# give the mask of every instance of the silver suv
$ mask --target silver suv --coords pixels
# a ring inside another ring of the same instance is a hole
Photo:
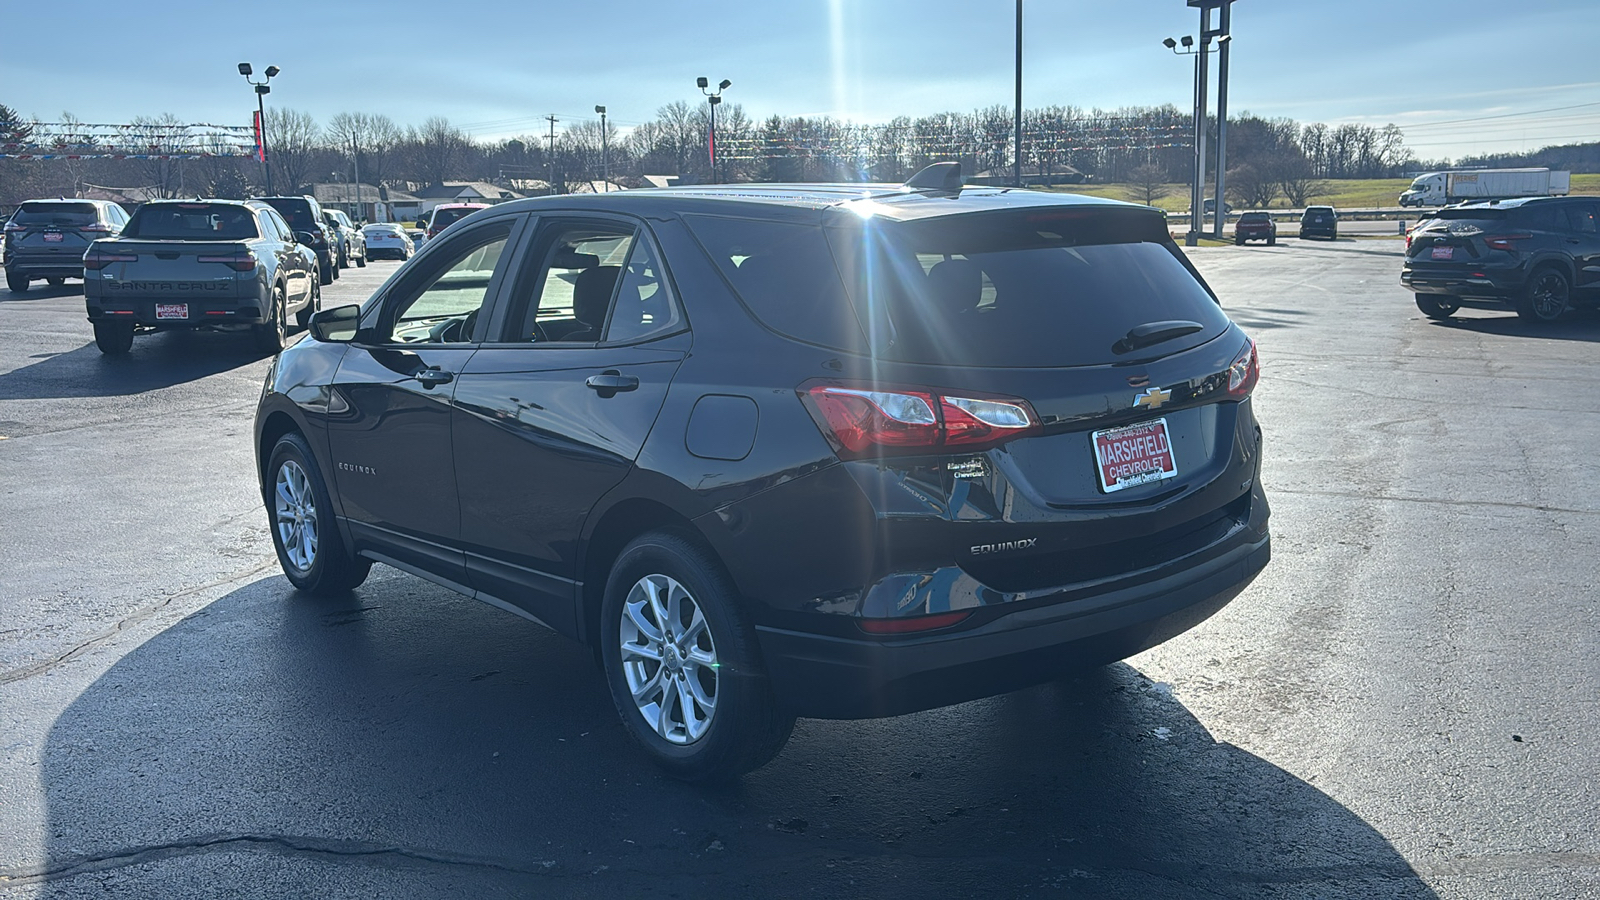
[[[82,279],[84,275],[83,255],[94,240],[119,235],[129,218],[121,206],[108,200],[29,200],[20,205],[5,225],[3,261],[8,289],[14,292],[27,291],[32,279],[44,278],[53,286],[60,286],[69,277]]]

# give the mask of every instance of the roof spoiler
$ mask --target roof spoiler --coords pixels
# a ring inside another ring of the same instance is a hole
[[[961,163],[956,160],[931,164],[918,172],[905,182],[904,186],[907,190],[954,194],[959,194],[963,186]]]

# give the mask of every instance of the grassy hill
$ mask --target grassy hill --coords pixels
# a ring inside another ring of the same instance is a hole
[[[1410,185],[1410,179],[1368,179],[1326,180],[1327,191],[1312,198],[1310,203],[1345,208],[1393,207],[1397,204],[1397,197]],[[1138,202],[1143,194],[1129,184],[1098,184],[1060,187],[1052,190]],[[1176,183],[1165,185],[1167,194],[1155,201],[1154,205],[1172,212],[1183,212],[1189,208],[1189,185]],[[1574,174],[1572,178],[1572,194],[1600,195],[1600,174]],[[1280,197],[1272,208],[1288,208],[1289,204]]]

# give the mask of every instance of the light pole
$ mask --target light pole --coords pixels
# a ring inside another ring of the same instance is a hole
[[[1014,135],[1014,187],[1022,188],[1022,105],[1023,77],[1022,68],[1023,52],[1022,47],[1023,27],[1022,23],[1023,7],[1022,0],[1016,0],[1015,86]]]
[[[699,77],[696,84],[708,98],[710,109],[710,123],[708,141],[708,147],[711,169],[711,175],[713,182],[718,181],[715,138],[716,106],[721,103],[721,93],[731,85],[731,81],[726,79],[720,82],[715,92],[709,90],[709,80],[705,77]]]
[[[253,72],[250,62],[242,62],[238,64],[238,72],[253,86],[258,99],[258,113],[257,122],[261,145],[261,158],[266,176],[267,195],[274,194],[270,164],[268,159],[267,138],[264,111],[264,96],[270,92],[269,84],[271,79],[280,73],[280,69],[275,66],[268,66],[264,72],[264,80],[258,82],[251,79]]]
[[[1193,37],[1186,35],[1177,41],[1169,37],[1163,40],[1163,44],[1176,55],[1191,55],[1195,57],[1195,68],[1193,94],[1195,145],[1194,173],[1191,188],[1191,201],[1189,227],[1186,237],[1186,246],[1196,246],[1202,225],[1203,209],[1203,190],[1205,162],[1205,146],[1204,119],[1205,91],[1204,80],[1205,38],[1203,34],[1201,46],[1196,49]],[[1176,49],[1180,42],[1184,50]]]
[[[606,107],[602,105],[596,105],[595,110],[601,117],[602,135],[602,176],[603,190],[609,192],[608,148],[606,124]]]

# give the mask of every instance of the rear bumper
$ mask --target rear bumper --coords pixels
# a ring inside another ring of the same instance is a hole
[[[1414,270],[1407,266],[1400,274],[1400,284],[1416,293],[1509,300],[1517,296],[1523,288],[1527,273],[1521,269],[1505,270],[1485,269],[1477,272],[1465,270],[1441,271]]]
[[[262,315],[266,305],[256,298],[227,300],[213,299],[200,300],[180,297],[158,299],[119,299],[89,298],[86,306],[88,319],[92,322],[130,322],[139,326],[168,330],[211,327],[226,325],[247,325],[262,324],[268,320]],[[157,319],[155,307],[159,304],[188,304],[188,317],[181,319]]]
[[[29,257],[21,254],[7,255],[4,261],[4,267],[9,274],[16,275],[25,274],[31,277],[41,278],[48,277],[65,277],[82,278],[84,274],[81,254],[76,256],[66,255]]]
[[[1320,236],[1335,237],[1337,232],[1337,226],[1331,225],[1305,225],[1299,227],[1299,237]]]
[[[1270,538],[1262,521],[1260,529],[1225,552],[1165,577],[1062,602],[1046,602],[999,614],[968,630],[931,636],[882,640],[854,639],[758,626],[757,631],[768,674],[780,703],[796,715],[820,718],[865,718],[895,715],[987,697],[1056,679],[1072,671],[1121,659],[1163,642],[1208,618],[1239,594],[1270,560]]]

